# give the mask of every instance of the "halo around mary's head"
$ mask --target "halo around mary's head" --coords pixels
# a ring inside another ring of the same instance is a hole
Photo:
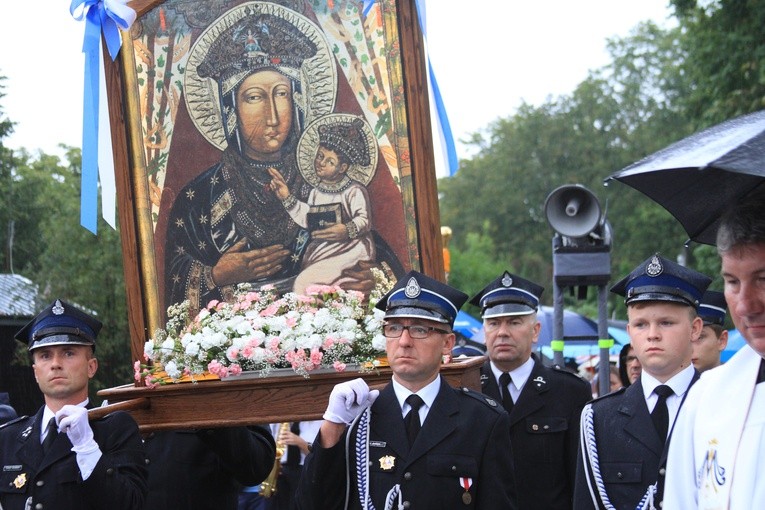
[[[327,41],[319,27],[307,18],[282,6],[267,2],[247,2],[227,11],[207,28],[198,38],[191,49],[188,66],[185,76],[185,97],[187,108],[196,127],[207,140],[220,149],[225,149],[227,143],[220,97],[234,91],[246,77],[262,69],[274,69],[302,86],[293,96],[295,107],[304,113],[306,123],[333,110],[337,87],[336,67]]]

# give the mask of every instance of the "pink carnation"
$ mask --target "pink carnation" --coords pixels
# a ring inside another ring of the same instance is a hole
[[[240,365],[235,363],[229,367],[229,372],[231,376],[234,376],[239,375],[242,373],[242,369]]]
[[[317,348],[313,348],[311,351],[310,359],[313,365],[316,366],[320,365],[321,361],[323,357],[323,353]]]
[[[333,367],[336,372],[341,372],[345,371],[346,367],[346,364],[340,361],[336,361],[333,363]]]
[[[216,309],[216,308],[220,302],[217,300],[211,300],[208,304],[206,308],[209,310],[211,310]]]

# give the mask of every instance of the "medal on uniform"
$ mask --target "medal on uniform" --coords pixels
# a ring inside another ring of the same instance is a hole
[[[23,487],[26,483],[27,479],[26,473],[21,473],[14,479],[13,484],[15,488],[19,489]]]
[[[470,505],[472,501],[472,497],[469,491],[472,485],[472,478],[464,477],[460,477],[460,485],[466,490],[462,495],[462,500],[465,505]]]
[[[379,461],[381,469],[386,471],[391,470],[395,467],[395,456],[387,455],[380,458]]]

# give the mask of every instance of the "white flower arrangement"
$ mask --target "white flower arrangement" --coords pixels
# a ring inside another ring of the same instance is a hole
[[[166,383],[168,378],[174,382],[184,378],[194,378],[208,372],[222,378],[239,375],[244,371],[258,370],[264,377],[274,368],[290,368],[307,378],[310,372],[323,367],[343,372],[348,364],[357,364],[361,367],[374,368],[376,360],[385,353],[385,338],[382,334],[382,312],[373,306],[393,285],[384,273],[373,269],[376,285],[367,304],[362,293],[329,286],[310,286],[304,295],[289,293],[279,297],[273,286],[264,286],[254,291],[247,283],[238,286],[233,302],[212,301],[190,321],[188,301],[169,308],[167,325],[145,344],[144,356],[149,365],[135,362],[135,380],[143,379],[148,387]]]

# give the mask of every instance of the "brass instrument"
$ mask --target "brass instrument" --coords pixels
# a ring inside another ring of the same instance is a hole
[[[262,497],[268,498],[277,492],[277,480],[281,470],[281,459],[285,451],[285,445],[279,441],[279,439],[283,433],[289,430],[290,426],[289,422],[284,422],[280,424],[275,440],[276,444],[275,461],[271,471],[266,479],[261,483],[259,492]]]

